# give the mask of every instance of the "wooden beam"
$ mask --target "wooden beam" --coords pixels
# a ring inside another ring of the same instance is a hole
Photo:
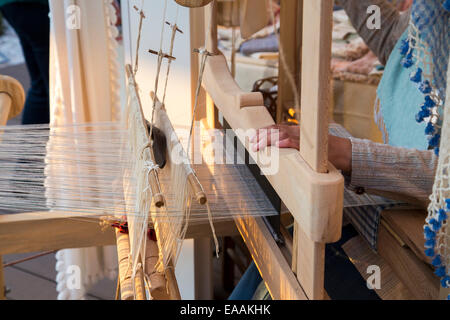
[[[195,300],[213,300],[213,259],[216,259],[213,256],[213,250],[212,241],[210,237],[206,238],[198,238],[194,239],[194,266]]]
[[[34,213],[0,215],[0,255],[20,253],[46,251],[70,248],[79,248],[97,246],[115,245],[115,238],[113,228],[107,228],[103,230],[100,217],[48,212],[36,212]]]
[[[295,233],[296,237],[294,240],[294,249],[297,254],[295,261],[296,265],[295,269],[297,277],[308,298],[314,300],[323,300],[325,297],[324,283],[325,251],[325,244],[316,242],[309,239],[300,226],[296,222],[295,227],[296,231]]]
[[[269,8],[267,8],[268,1],[264,0],[242,0],[239,2],[240,6],[240,30],[242,38],[246,39],[250,37],[257,32],[267,26],[269,20]]]
[[[181,296],[176,278],[174,268],[172,263],[170,263],[168,267],[165,270],[165,274],[167,281],[167,285],[169,293],[169,295],[171,300],[181,300]]]
[[[423,227],[427,213],[425,210],[404,209],[406,210],[398,209],[393,209],[391,210],[386,210],[382,212],[382,220],[386,222],[388,225],[387,229],[391,228],[396,235],[423,261],[429,264],[431,263],[431,259],[424,254],[425,242],[423,231]]]
[[[131,277],[132,275],[132,268],[130,267],[129,254],[130,250],[129,249],[129,238],[128,234],[120,233],[118,229],[116,229],[115,232],[117,244],[118,262],[118,279],[120,287],[120,294],[121,300],[134,300],[134,288]]]
[[[242,218],[237,217],[235,221],[241,235],[244,240],[261,275],[273,299],[278,300],[306,300],[307,298],[291,269],[291,268],[278,247],[264,222],[261,218],[246,217]]]
[[[300,58],[302,71],[300,95],[301,95],[300,154],[305,161],[316,173],[327,173],[329,169],[328,160],[328,114],[331,91],[331,73],[330,68],[333,0],[304,0],[302,16],[302,53]],[[295,260],[297,276],[309,299],[325,299],[324,282],[325,250],[325,244],[309,236],[307,226],[297,221],[294,226],[296,237],[294,241]],[[321,203],[312,201],[311,205]],[[306,214],[314,215],[310,210]]]
[[[217,21],[218,23],[217,16],[218,12],[217,7],[217,0],[213,0],[206,8],[205,13],[205,30],[206,34],[205,37],[206,48],[210,53],[215,55],[219,53],[218,46]]]
[[[278,94],[276,123],[280,123],[284,120],[283,116],[286,110],[290,107],[294,108],[295,104],[295,99],[293,89],[287,75],[286,68],[291,71],[295,82],[298,88],[301,71],[301,59],[298,58],[301,56],[301,51],[302,33],[301,35],[302,26],[301,21],[303,5],[303,0],[284,0],[280,2],[280,47],[282,51],[279,56]],[[285,59],[286,65],[283,62]]]
[[[437,299],[439,292],[439,280],[433,273],[431,267],[418,258],[413,251],[406,247],[401,247],[400,245],[385,227],[381,224],[379,229],[378,244],[378,251],[380,255],[390,266],[394,271],[398,277],[414,296],[417,299],[424,300]]]
[[[101,226],[102,221],[100,217],[46,212],[36,212],[31,213],[0,215],[0,255],[18,253],[35,252],[64,249],[69,248],[78,248],[95,246],[116,245],[116,240],[114,230],[115,229]],[[199,237],[209,237],[211,234],[210,222],[206,221],[203,223],[197,223],[189,226],[186,237],[187,239]],[[230,236],[239,234],[233,221],[221,221],[214,223],[217,235],[222,236],[228,235]]]
[[[331,71],[330,65],[331,57],[332,23],[333,0],[304,0],[303,12],[302,69],[302,77],[301,116],[302,122],[301,126],[300,151],[301,155],[314,171],[325,174],[328,170],[328,110],[330,102],[331,88],[330,89]]]

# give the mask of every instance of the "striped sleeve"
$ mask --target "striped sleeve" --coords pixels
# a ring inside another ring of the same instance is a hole
[[[371,191],[388,192],[406,196],[418,200],[423,203],[427,203],[432,190],[437,166],[438,159],[433,151],[422,151],[414,149],[408,149],[375,143],[369,140],[350,138],[352,145],[352,171],[350,179],[350,186],[358,188],[364,188],[369,194]]]

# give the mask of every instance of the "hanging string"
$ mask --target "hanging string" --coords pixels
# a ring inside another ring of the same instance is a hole
[[[207,59],[210,54],[210,53],[205,50],[207,49],[201,49],[203,50],[198,50],[198,52],[201,56],[201,61],[199,75],[197,81],[197,85],[195,95],[194,107],[193,110],[191,122],[187,149],[187,154],[190,160],[190,150],[192,142],[192,138],[194,125],[196,112],[198,105],[199,96],[203,77]]]
[[[139,58],[139,53],[142,30],[143,22],[145,15],[143,11],[144,4],[144,0],[142,0],[141,3],[141,7],[140,11],[137,7],[134,7],[137,12],[138,10],[138,12],[140,16],[139,23],[137,40],[136,45],[136,53],[134,71],[134,75],[136,75],[138,70]]]
[[[176,9],[176,16],[174,24],[170,27],[172,27],[172,33],[171,38],[169,55],[173,57],[173,52],[175,39],[177,31],[179,31],[178,28],[177,24],[179,11],[179,7],[177,4]],[[167,67],[165,82],[163,94],[162,103],[164,106],[165,104],[166,93],[167,89],[169,76],[171,67],[172,61],[173,60],[169,59]],[[180,32],[182,32],[181,29]]]
[[[155,77],[155,82],[154,89],[155,97],[157,96],[160,73],[163,59],[163,46],[164,36],[165,24],[167,9],[167,5],[168,1],[166,0],[164,2],[163,16],[162,21],[160,40],[160,45],[158,55],[157,65],[157,69]],[[156,99],[154,99],[153,102],[152,108],[152,112],[150,124],[150,138],[152,138],[153,134],[153,128],[154,118],[156,106]],[[153,145],[153,139],[152,141],[152,147]]]

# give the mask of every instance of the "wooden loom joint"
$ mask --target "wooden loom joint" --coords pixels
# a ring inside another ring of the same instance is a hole
[[[194,173],[192,173],[188,175],[188,181],[195,198],[198,203],[202,205],[206,204],[207,200],[207,198],[202,186],[199,181],[197,177]]]

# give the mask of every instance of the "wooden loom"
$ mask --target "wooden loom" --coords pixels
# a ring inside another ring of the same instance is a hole
[[[298,71],[303,65],[302,76],[309,81],[302,81],[302,105],[313,106],[302,110],[302,138],[301,153],[294,150],[281,150],[279,174],[268,177],[270,182],[292,213],[296,222],[294,240],[285,233],[286,246],[280,248],[274,240],[265,223],[259,218],[236,218],[235,222],[251,253],[273,298],[278,299],[321,299],[326,297],[323,287],[324,243],[337,241],[340,237],[342,210],[342,196],[343,180],[339,173],[326,161],[327,113],[329,85],[328,65],[331,49],[331,22],[332,0],[282,0],[281,40],[284,44],[287,63]],[[98,221],[98,217],[85,217],[81,220],[70,220],[64,214],[47,216],[37,213],[25,213],[11,216],[0,216],[0,255],[5,254],[107,245],[125,241],[126,236],[118,233],[116,240],[114,230],[102,231],[100,225],[92,222]],[[264,107],[260,94],[242,92],[232,78],[224,58],[217,49],[216,27],[213,23],[207,35],[208,41],[207,50],[217,55],[208,59],[203,84],[216,106],[209,104],[207,124],[220,125],[215,117],[219,110],[233,129],[258,128],[273,124],[272,119]],[[292,93],[287,88],[286,76],[280,72],[280,103],[292,102]],[[189,228],[187,238],[205,237],[210,234],[207,223]],[[229,222],[216,223],[217,235],[230,235],[233,229]],[[409,271],[415,267],[409,267],[410,254],[406,253],[407,258],[397,264],[400,271]],[[10,104],[8,95],[0,94],[0,116],[7,114],[2,107]],[[301,25],[307,26],[303,38],[297,43],[292,43],[292,32],[302,34]],[[395,256],[406,245],[400,240],[396,239],[400,247],[397,251],[386,250],[384,256]],[[380,239],[392,240],[394,236],[390,233],[386,234],[387,227],[383,226]],[[207,17],[215,14],[214,2],[208,9]],[[303,11],[305,21],[296,20],[296,13]],[[390,228],[398,222],[394,215],[390,215]],[[300,51],[304,52],[301,60],[309,62],[302,64],[296,60]],[[134,284],[121,284],[132,293]],[[0,289],[2,285],[2,273],[0,269]],[[310,28],[318,31],[308,35]],[[255,160],[258,155],[250,151]],[[143,288],[138,277],[138,287]],[[406,215],[397,215],[400,219]]]
[[[303,5],[303,14],[302,61],[307,61],[303,65],[301,86],[302,98],[301,105],[310,107],[301,109],[301,151],[291,150],[280,150],[278,173],[266,177],[295,219],[295,230],[292,248],[292,266],[284,257],[264,222],[258,218],[236,218],[235,222],[271,294],[274,299],[321,299],[325,298],[324,285],[324,255],[325,243],[338,241],[341,233],[344,178],[327,160],[328,115],[330,83],[331,36],[333,1],[327,0],[304,0]],[[275,123],[264,106],[261,93],[244,93],[238,86],[231,75],[225,58],[217,48],[217,5],[214,0],[206,9],[206,25],[211,25],[211,29],[206,31],[207,50],[215,55],[208,59],[203,79],[203,87],[214,103],[207,106],[207,114],[214,115],[214,104],[232,129],[259,129]],[[294,17],[301,8],[297,1],[282,1],[282,7],[286,2]],[[287,40],[283,45],[294,40],[287,37],[293,33],[284,31],[292,20],[283,24],[282,12],[281,37]],[[297,56],[297,43],[286,47],[293,61]],[[210,116],[206,123],[217,125],[217,121]],[[253,159],[258,159],[258,153],[248,150]],[[246,138],[236,133],[244,146]],[[296,22],[293,26],[298,33]]]
[[[267,178],[295,219],[294,240],[286,231],[281,230],[286,241],[285,245],[277,245],[265,223],[259,218],[235,219],[236,224],[250,252],[273,299],[320,299],[327,298],[324,288],[324,244],[339,240],[342,223],[342,206],[343,178],[327,160],[328,112],[330,105],[330,67],[333,0],[281,0],[280,25],[280,44],[284,52],[284,61],[280,61],[278,85],[278,100],[277,121],[282,121],[282,111],[295,104],[295,95],[290,86],[286,68],[300,75],[297,85],[301,99],[301,151],[291,150],[280,150],[280,169],[278,173]],[[379,255],[386,261],[414,299],[444,299],[449,293],[448,289],[439,289],[439,279],[433,274],[429,259],[423,254],[424,242],[422,228],[426,214],[421,210],[393,210],[383,211],[379,237]],[[203,86],[207,93],[206,126],[220,128],[218,111],[233,129],[256,129],[268,126],[274,123],[263,103],[260,93],[244,93],[234,81],[224,56],[217,48],[217,1],[213,1],[206,10],[204,26],[211,24],[211,30],[206,30],[207,50],[216,55],[208,59],[203,80]],[[177,1],[189,5],[194,1]],[[248,149],[254,160],[258,156]],[[245,137],[239,137],[243,145]],[[398,195],[388,194],[395,199]],[[401,196],[404,201],[412,200]],[[201,5],[200,0],[193,5]]]

